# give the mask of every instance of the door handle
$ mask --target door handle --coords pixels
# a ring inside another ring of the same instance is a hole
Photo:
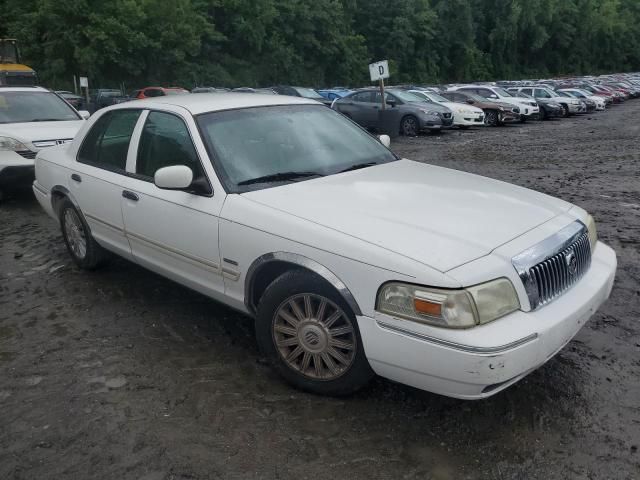
[[[139,196],[135,193],[127,190],[123,190],[122,193],[122,197],[123,197],[132,201],[137,201],[139,200]]]
[[[79,175],[74,173],[74,174],[71,175],[71,179],[76,182],[81,183],[82,180],[80,176]]]

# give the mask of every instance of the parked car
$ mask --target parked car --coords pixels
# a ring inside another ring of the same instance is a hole
[[[315,90],[310,88],[281,85],[272,87],[275,92],[281,95],[285,95],[294,96],[311,99],[321,102],[328,106],[332,105],[333,100],[326,98],[321,95]]]
[[[352,92],[352,90],[342,89],[326,89],[322,90],[317,90],[318,93],[325,98],[332,101],[339,98],[342,98]]]
[[[162,87],[147,87],[140,90],[137,96],[138,99],[152,98],[156,97],[172,95],[179,95],[191,93],[187,90],[179,87],[172,87],[168,88]]]
[[[483,97],[467,91],[457,90],[459,91],[447,91],[440,94],[451,102],[466,103],[482,109],[485,115],[484,119],[485,125],[494,126],[504,125],[505,123],[516,122],[520,122],[520,108],[512,104],[495,101],[489,101]]]
[[[416,136],[420,131],[436,130],[451,127],[453,123],[453,115],[450,109],[433,102],[429,102],[405,91],[397,89],[386,89],[385,94],[387,107],[398,109],[399,113],[399,127],[402,134],[408,136]],[[380,90],[373,88],[356,91],[340,99],[334,101],[332,107],[365,128],[376,130],[380,128],[379,112],[381,108],[381,95]]]
[[[590,92],[577,88],[563,88],[556,91],[567,93],[575,97],[580,99],[592,101],[595,106],[595,110],[602,111],[606,109],[606,102],[605,98],[600,96],[594,95]]]
[[[539,111],[539,107],[535,101],[514,97],[504,89],[500,87],[492,85],[471,85],[455,86],[450,88],[451,91],[462,91],[474,93],[490,101],[499,101],[503,103],[508,103],[519,107],[521,116],[519,121],[524,122],[529,119],[534,119],[538,117]]]
[[[467,103],[460,103],[452,102],[436,93],[430,91],[418,90],[409,90],[407,91],[427,101],[442,105],[450,109],[453,114],[453,125],[462,129],[466,129],[472,126],[484,126],[484,111]]]
[[[270,88],[261,88],[241,87],[236,88],[230,91],[237,93],[256,93],[263,94],[276,95],[278,94],[274,89]]]
[[[117,89],[97,89],[90,92],[90,109],[94,112],[101,109],[120,102],[118,101],[124,97],[123,93]]]
[[[515,87],[514,91],[522,92],[532,97],[537,101],[540,99],[549,100],[556,104],[561,104],[563,111],[563,116],[567,117],[573,114],[580,113],[582,106],[581,100],[568,96],[558,94],[552,89],[540,86],[533,86],[529,85],[524,87]]]
[[[34,159],[37,152],[41,149],[70,142],[89,116],[89,112],[76,110],[56,94],[40,87],[17,87],[1,86],[0,91],[0,199],[6,190],[13,187],[30,185],[34,178]]]
[[[398,157],[385,147],[389,137],[374,138],[343,116],[305,98],[256,96],[230,94],[211,96],[174,96],[115,106],[99,111],[68,148],[47,149],[37,154],[34,192],[41,206],[58,222],[71,259],[82,269],[98,268],[109,250],[255,318],[256,339],[266,358],[289,383],[309,392],[334,395],[351,393],[366,384],[374,374],[440,394],[466,399],[485,398],[505,389],[545,363],[571,340],[610,294],[616,270],[616,252],[598,240],[594,220],[586,211],[565,201],[496,180]]]
[[[69,91],[54,91],[61,97],[71,105],[77,110],[81,110],[84,109],[84,104],[85,102],[82,96],[77,95]]]
[[[553,99],[541,98],[537,98],[536,101],[540,109],[538,120],[544,120],[552,118],[556,118],[565,116],[565,108],[561,104],[557,103]],[[530,95],[518,90],[518,88],[508,88],[507,91],[516,97],[520,97],[524,98],[533,99]]]
[[[191,90],[191,93],[222,93],[230,91],[231,90],[227,88],[209,87],[196,87]]]

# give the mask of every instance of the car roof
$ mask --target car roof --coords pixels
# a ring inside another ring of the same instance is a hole
[[[0,86],[0,92],[13,91],[34,92],[47,92],[51,93],[49,90],[43,87],[35,86]]]
[[[307,104],[314,105],[322,105],[321,103],[311,99],[300,97],[254,93],[237,93],[227,92],[223,94],[217,93],[204,93],[197,95],[191,95],[187,94],[181,95],[157,97],[136,101],[133,105],[144,108],[152,108],[164,105],[170,105],[184,108],[194,115],[209,112],[255,107],[267,106]],[[131,108],[133,104],[118,104],[119,108]]]

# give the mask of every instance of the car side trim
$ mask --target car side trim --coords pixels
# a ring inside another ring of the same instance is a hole
[[[143,243],[163,253],[179,258],[181,260],[187,260],[196,265],[210,270],[219,275],[223,273],[218,264],[202,258],[194,256],[185,252],[155,241],[141,235],[126,231],[125,234],[129,238]]]
[[[84,213],[84,215],[86,218],[101,224],[119,233],[124,234],[124,229],[121,228],[106,221],[94,216],[90,214]]]
[[[538,334],[534,333],[530,335],[507,344],[493,347],[480,347],[461,344],[404,329],[376,319],[377,325],[382,329],[407,336],[415,339],[461,351],[466,353],[490,355],[501,354],[532,341],[538,338]]]
[[[288,252],[271,252],[256,258],[247,271],[245,278],[245,297],[244,302],[249,312],[256,313],[256,305],[252,304],[254,278],[257,271],[267,263],[277,261],[289,263],[302,267],[315,273],[330,283],[344,299],[352,310],[355,315],[363,315],[353,295],[344,283],[332,272],[328,268],[309,258],[302,255]]]

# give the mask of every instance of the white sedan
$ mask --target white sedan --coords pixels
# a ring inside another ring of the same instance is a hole
[[[88,112],[78,112],[57,94],[40,87],[14,87],[2,86],[0,90],[0,199],[4,188],[12,187],[21,182],[28,186],[33,181],[34,171],[34,160],[38,150],[71,141],[88,116]]]
[[[255,318],[258,345],[282,376],[293,385],[309,391],[334,395],[350,393],[366,384],[374,374],[440,394],[469,399],[487,397],[511,385],[547,361],[572,338],[610,294],[616,268],[616,253],[598,240],[593,217],[577,206],[533,191],[475,175],[399,158],[386,147],[388,137],[374,138],[344,116],[312,100],[272,95],[204,94],[144,100],[105,108],[91,118],[71,144],[40,151],[36,160],[36,178],[33,189],[42,207],[59,222],[69,253],[79,267],[93,270],[105,260],[107,249]]]
[[[453,125],[465,129],[474,126],[484,126],[484,111],[477,107],[467,104],[453,102],[432,91],[416,90],[409,90],[409,92],[429,102],[434,102],[449,108],[453,113]]]

